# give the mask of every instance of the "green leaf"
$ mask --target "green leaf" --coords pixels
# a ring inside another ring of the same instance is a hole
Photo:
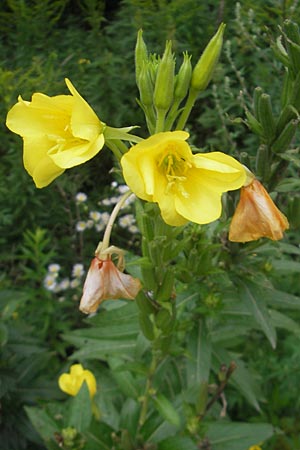
[[[163,418],[171,424],[177,427],[178,426],[180,425],[180,418],[178,413],[170,401],[163,395],[159,393],[159,394],[156,395],[152,397],[152,399],[154,403],[156,408]]]
[[[285,315],[275,310],[270,310],[270,315],[273,323],[275,327],[286,329],[288,331],[296,334],[300,334],[300,327],[298,323],[292,319]]]
[[[285,274],[298,273],[300,272],[300,262],[282,259],[283,260],[276,260],[272,261],[272,265],[274,270],[275,270],[281,274]]]
[[[171,437],[166,439],[160,442],[158,446],[158,450],[197,450],[199,447],[189,438],[187,437],[173,436]]]
[[[256,285],[249,280],[240,280],[236,282],[240,298],[245,304],[266,336],[271,344],[272,348],[276,348],[276,331],[273,325],[267,308],[265,304],[264,297],[259,290],[256,289]]]
[[[272,425],[263,423],[257,424],[252,424],[228,422],[216,422],[208,425],[208,430],[206,435],[209,440],[213,450],[245,450],[253,445],[257,445],[269,438],[275,433]]]
[[[59,427],[55,422],[46,412],[46,411],[40,408],[34,407],[24,406],[25,410],[28,416],[34,427],[39,434],[46,443],[52,442],[55,443],[55,433],[59,432]],[[56,448],[59,449],[59,445],[56,445]]]
[[[265,302],[271,306],[275,306],[279,308],[296,310],[300,310],[300,297],[290,294],[286,292],[275,289],[268,284],[260,284],[252,282],[252,284],[258,294],[263,297]]]
[[[188,341],[187,345],[188,357],[186,361],[186,369],[188,387],[196,384],[199,385],[203,382],[208,382],[211,360],[211,342],[209,334],[204,320],[201,320],[189,335]]]
[[[77,395],[70,399],[70,403],[69,418],[68,425],[74,427],[79,433],[89,428],[92,418],[92,409],[90,396],[89,392],[88,387],[85,381],[84,381]]]

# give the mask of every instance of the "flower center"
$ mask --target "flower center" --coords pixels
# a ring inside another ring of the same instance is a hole
[[[159,161],[158,166],[161,170],[165,176],[167,180],[167,184],[166,193],[168,193],[176,188],[184,197],[188,197],[188,194],[184,188],[183,184],[186,180],[188,171],[192,166],[191,162],[186,160],[176,149],[172,148],[172,146],[168,146]]]

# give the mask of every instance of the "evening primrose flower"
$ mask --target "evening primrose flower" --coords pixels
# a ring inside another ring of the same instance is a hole
[[[61,95],[50,97],[41,93],[33,94],[31,102],[25,101],[19,96],[18,101],[8,113],[6,124],[9,129],[23,138],[24,144],[23,160],[25,169],[32,177],[37,187],[41,188],[47,186],[67,169],[86,162],[95,156],[102,148],[104,144],[104,133],[105,124],[100,121],[93,110],[77,91],[70,81],[66,79],[66,83],[71,95]]]
[[[284,231],[290,227],[287,219],[275,205],[268,193],[262,185],[257,179],[253,178],[248,185],[242,187],[239,201],[231,222],[229,230],[229,240],[235,242],[249,242],[264,237],[274,240],[282,239]]]
[[[186,141],[190,135],[182,130],[172,132],[162,132],[152,136],[132,147],[121,159],[121,163],[125,180],[130,189],[141,199],[151,202],[157,202],[160,208],[163,219],[167,224],[175,226],[182,225],[189,221],[201,224],[209,223],[219,218],[222,210],[221,201],[222,193],[240,188],[246,179],[245,171],[242,165],[233,158],[221,152],[202,153],[193,154],[190,147]]]
[[[247,450],[262,450],[262,447],[258,445],[256,445],[249,447],[249,449]]]
[[[58,382],[60,389],[64,392],[72,396],[76,396],[78,393],[84,381],[86,382],[91,398],[93,398],[96,392],[97,388],[96,381],[95,377],[92,372],[88,370],[83,368],[82,364],[73,364],[70,369],[70,373],[65,373],[60,376]]]
[[[117,268],[111,259],[109,254],[105,260],[95,255],[92,261],[89,269],[83,289],[83,293],[79,308],[83,313],[91,313],[96,311],[98,307],[104,300],[111,299],[134,299],[141,288],[141,285],[139,280],[121,271],[121,267]]]

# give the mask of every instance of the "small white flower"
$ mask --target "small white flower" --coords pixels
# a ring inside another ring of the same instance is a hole
[[[79,278],[75,278],[71,280],[70,283],[70,287],[73,288],[78,288],[76,287],[80,286],[81,282]]]
[[[129,232],[133,234],[135,234],[139,232],[139,231],[138,227],[134,225],[130,225],[128,228]]]
[[[121,227],[124,228],[130,227],[135,221],[135,219],[133,215],[131,214],[126,214],[120,218],[118,222]]]
[[[91,219],[95,222],[96,222],[100,221],[101,217],[101,213],[98,211],[90,211],[89,215],[90,219]]]
[[[101,214],[101,221],[105,226],[108,222],[110,217],[110,214],[106,212],[105,212]]]
[[[102,223],[96,223],[95,226],[96,231],[99,232],[103,231],[105,227],[106,226]]]
[[[75,197],[76,202],[78,203],[82,203],[86,202],[87,198],[87,195],[86,194],[82,192],[78,192]]]
[[[120,194],[125,194],[129,189],[130,188],[126,185],[119,185],[117,189]]]
[[[54,292],[56,288],[57,284],[56,279],[56,277],[52,275],[47,275],[45,278],[43,283],[45,288],[50,291]]]
[[[69,288],[70,286],[70,280],[67,278],[64,279],[58,284],[56,288],[56,292],[64,291],[65,290]]]
[[[115,181],[114,180],[111,184],[111,187],[116,188],[118,185],[119,184]]]
[[[61,268],[59,264],[55,263],[53,263],[48,266],[48,272],[52,274],[57,274],[59,272],[60,268]]]
[[[79,278],[83,276],[85,272],[83,264],[79,263],[76,264],[75,263],[72,269],[72,277],[75,278]]]
[[[114,196],[110,198],[110,204],[114,204],[118,203],[118,202],[120,199],[120,197],[116,196]]]
[[[90,229],[94,226],[94,221],[92,219],[89,219],[88,221],[87,219],[86,226],[89,230]]]
[[[110,206],[112,203],[111,204],[111,199],[107,198],[105,200],[104,198],[101,202],[102,205],[106,206]]]
[[[82,221],[80,221],[76,223],[76,231],[79,232],[83,232],[87,227],[87,226],[86,222]]]

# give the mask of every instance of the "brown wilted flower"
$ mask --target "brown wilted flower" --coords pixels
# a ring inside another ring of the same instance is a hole
[[[266,190],[258,180],[254,178],[248,185],[241,188],[240,199],[232,219],[229,230],[229,240],[235,242],[246,242],[256,240],[262,237],[268,238],[272,240],[277,240],[282,239],[284,231],[290,227],[287,219],[276,206]]]
[[[109,254],[106,259],[101,259],[96,256],[92,260],[86,279],[83,289],[83,293],[80,304],[79,309],[83,312],[88,314],[96,311],[98,307],[104,300],[111,299],[134,299],[141,288],[141,284],[139,280],[127,274],[125,274],[117,268],[111,259]]]

